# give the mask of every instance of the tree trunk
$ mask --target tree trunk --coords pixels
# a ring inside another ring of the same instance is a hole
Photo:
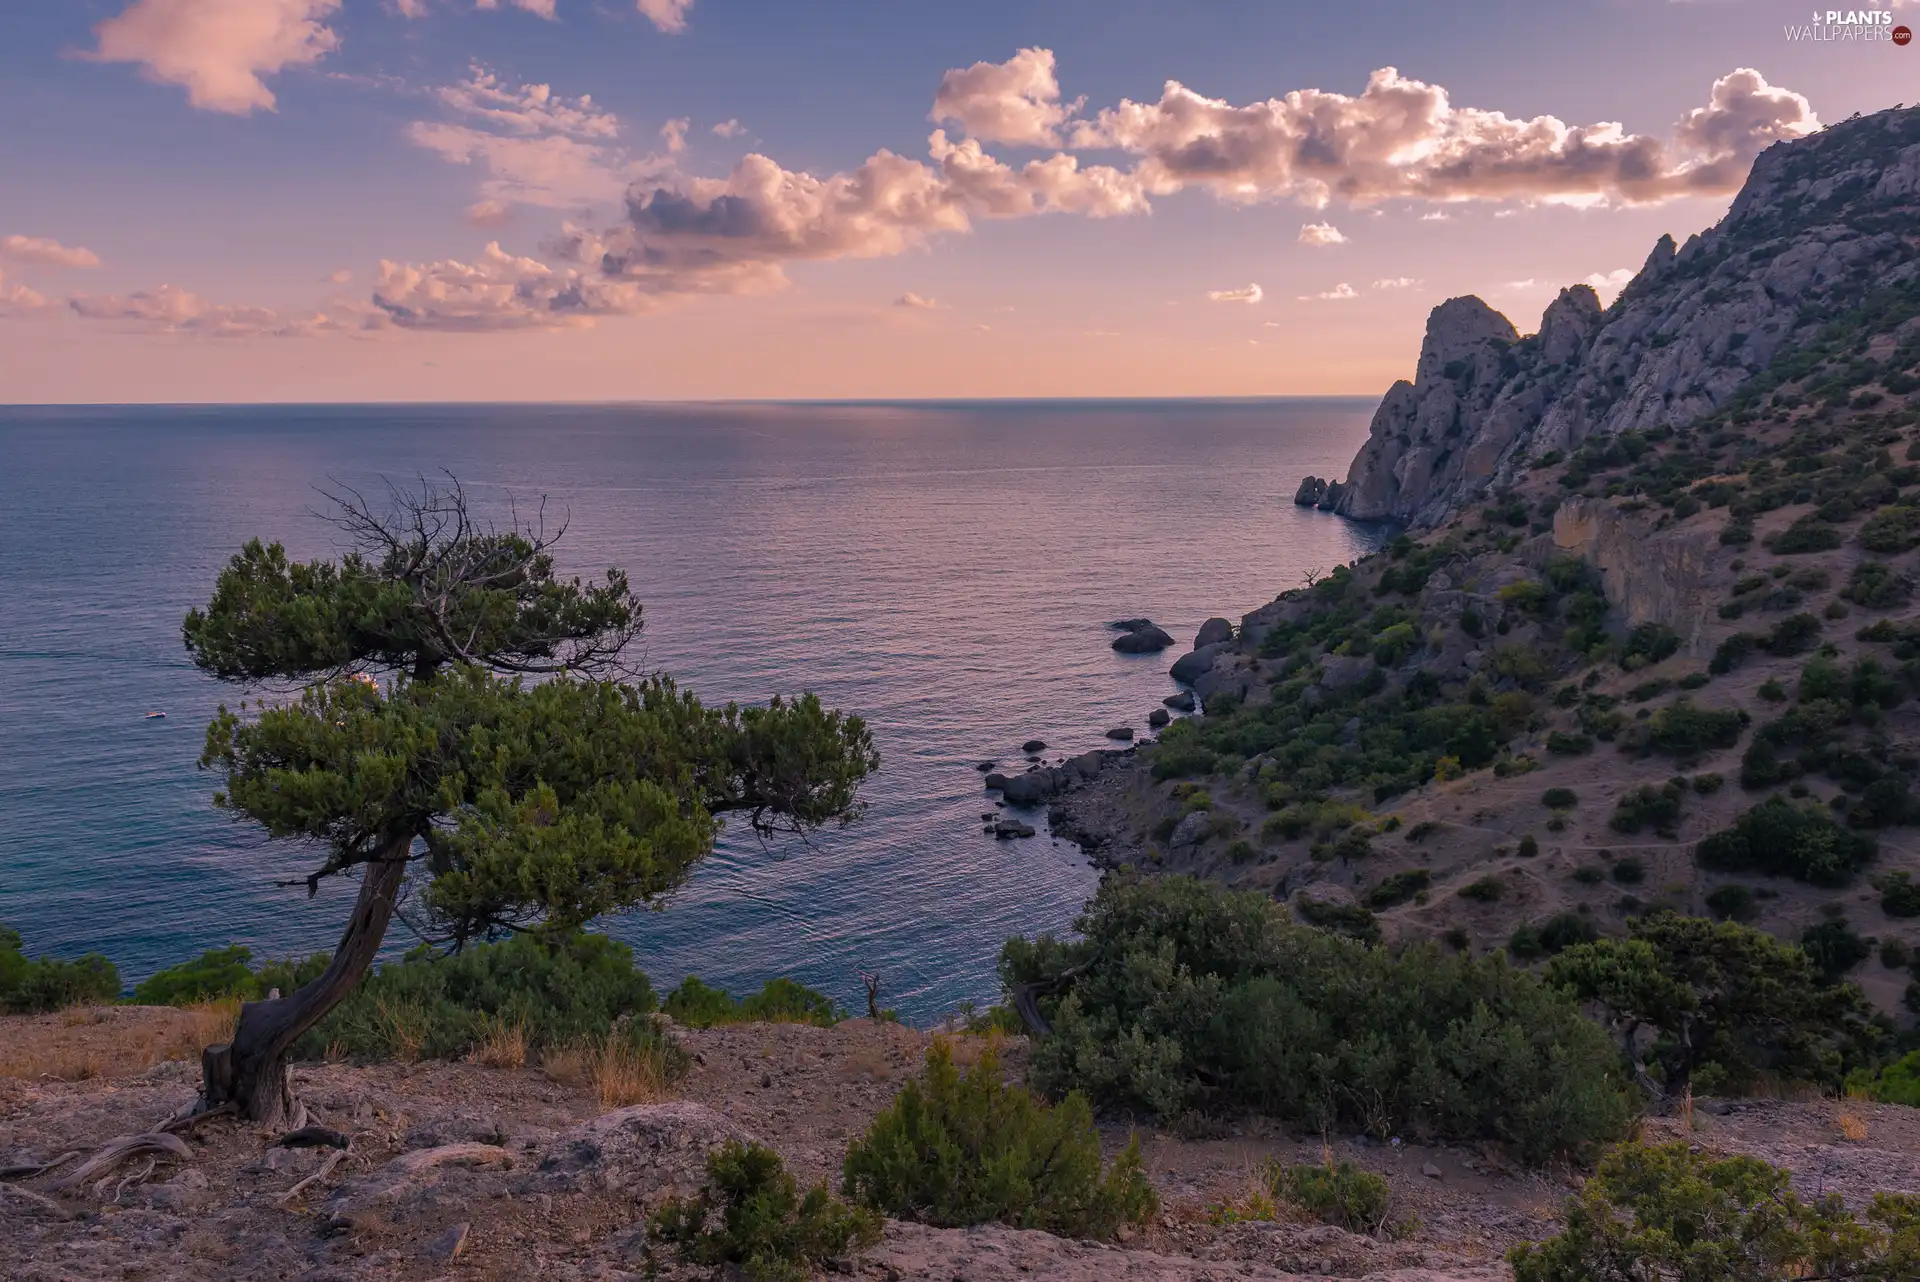
[[[230,1104],[243,1118],[271,1125],[283,1123],[292,1105],[286,1070],[286,1056],[293,1043],[345,998],[366,974],[378,954],[404,881],[412,840],[410,834],[390,840],[364,868],[360,890],[351,916],[327,968],[321,975],[288,996],[243,1004],[233,1041],[207,1047],[203,1052],[203,1110]]]

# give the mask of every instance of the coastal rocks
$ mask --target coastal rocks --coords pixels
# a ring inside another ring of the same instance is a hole
[[[1663,236],[1612,306],[1605,308],[1586,284],[1563,289],[1545,310],[1536,333],[1522,338],[1506,318],[1473,296],[1447,300],[1430,314],[1414,377],[1388,389],[1342,487],[1307,477],[1295,497],[1353,518],[1433,526],[1477,495],[1511,482],[1532,462],[1551,451],[1572,452],[1590,437],[1685,424],[1719,407],[1780,352],[1802,345],[1832,319],[1860,305],[1871,290],[1920,278],[1920,244],[1890,229],[1911,220],[1920,177],[1920,109],[1906,108],[1848,120],[1798,140],[1775,144],[1760,155],[1722,222],[1680,245]]]
[[[1042,801],[1058,790],[1058,783],[1052,770],[1038,769],[1011,778],[1002,786],[1002,796],[1009,804],[1017,806],[1030,806]]]
[[[1132,727],[1123,726],[1112,728],[1105,732],[1105,737],[1111,740],[1129,740],[1133,739],[1135,732]]]
[[[1005,840],[1019,838],[1030,838],[1036,836],[1036,830],[1033,826],[1018,820],[1010,819],[998,819],[991,827],[990,831],[997,840]]]
[[[1120,653],[1135,654],[1156,653],[1173,645],[1174,638],[1163,629],[1147,620],[1126,620],[1141,625],[1130,629],[1112,641],[1111,648]]]
[[[1192,712],[1196,706],[1194,694],[1190,691],[1184,690],[1164,698],[1162,702],[1167,708],[1183,712]]]
[[[1298,506],[1309,507],[1317,506],[1325,497],[1329,485],[1324,479],[1314,476],[1306,476],[1301,482],[1292,501]]]
[[[1220,642],[1198,648],[1176,661],[1169,671],[1174,680],[1190,684],[1211,668],[1214,664],[1231,647],[1228,643]]]
[[[1003,790],[1009,782],[1009,776],[998,772],[990,772],[985,776],[984,787],[988,790]]]
[[[1205,621],[1197,632],[1193,645],[1196,650],[1212,645],[1230,641],[1233,636],[1233,624],[1225,618],[1213,617]]]
[[[997,768],[998,762],[989,760],[987,761],[982,761],[976,764],[976,770],[984,774],[994,771]]]
[[[1031,739],[1022,744],[1021,751],[1027,754],[1033,754],[1043,752],[1048,746],[1045,741],[1038,739]]]
[[[1114,757],[1127,757],[1133,749],[1092,750],[1071,758],[1054,767],[1038,767],[1023,774],[1012,776],[992,775],[986,780],[989,788],[998,788],[1007,804],[1019,807],[1034,806],[1059,793],[1096,778]]]
[[[1158,728],[1163,727],[1170,723],[1171,715],[1167,709],[1163,707],[1154,709],[1147,715],[1147,722],[1150,728]]]

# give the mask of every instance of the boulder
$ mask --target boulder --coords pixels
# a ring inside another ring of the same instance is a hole
[[[1001,819],[994,824],[991,830],[994,837],[999,840],[1018,838],[1030,838],[1036,835],[1036,828],[1019,820]]]
[[[1153,709],[1147,716],[1148,726],[1155,728],[1166,726],[1171,721],[1171,714],[1165,707]]]
[[[1293,500],[1297,506],[1316,507],[1324,498],[1328,488],[1328,482],[1316,476],[1306,476],[1300,483]]]
[[[1052,770],[1040,769],[1010,778],[1001,791],[1007,803],[1018,806],[1030,806],[1046,799],[1059,790],[1059,781]]]
[[[976,770],[984,774],[991,772],[997,768],[997,762],[993,761],[982,761],[976,764]]]
[[[1194,694],[1190,691],[1182,690],[1163,699],[1163,703],[1166,707],[1183,712],[1191,712],[1195,709],[1196,703]]]
[[[1117,652],[1133,654],[1156,653],[1173,645],[1174,638],[1158,626],[1148,624],[1141,628],[1130,631],[1114,639],[1110,646]]]
[[[1191,683],[1213,666],[1217,659],[1230,648],[1227,643],[1217,643],[1196,649],[1175,662],[1170,669],[1171,676],[1177,681]]]
[[[984,786],[987,790],[1004,790],[1010,781],[1007,775],[997,772],[992,772],[985,775]]]
[[[1022,744],[1021,751],[1027,754],[1032,754],[1044,751],[1048,746],[1045,741],[1038,739],[1031,739]]]
[[[1213,617],[1205,621],[1198,631],[1193,644],[1196,650],[1207,646],[1230,641],[1233,636],[1233,624],[1225,618]]]
[[[1173,830],[1169,840],[1170,847],[1179,849],[1196,846],[1205,840],[1210,833],[1212,820],[1211,812],[1204,810],[1197,810],[1183,817]]]
[[[1131,740],[1135,733],[1132,727],[1122,726],[1109,729],[1106,733],[1106,738],[1114,740]]]
[[[1154,626],[1149,618],[1137,617],[1113,621],[1108,626],[1113,629],[1124,632],[1131,632]]]

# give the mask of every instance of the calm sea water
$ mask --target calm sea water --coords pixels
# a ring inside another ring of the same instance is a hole
[[[886,1001],[921,1019],[996,993],[992,960],[1006,935],[1067,927],[1096,883],[1076,848],[1044,838],[1000,843],[982,835],[979,759],[1013,761],[1031,736],[1069,753],[1103,745],[1106,727],[1135,724],[1171,690],[1166,657],[1115,656],[1105,622],[1145,613],[1185,640],[1208,614],[1239,614],[1364,549],[1368,532],[1289,502],[1301,474],[1341,474],[1365,432],[1371,401],[596,407],[0,409],[0,917],[25,934],[31,952],[107,952],[130,982],[207,947],[240,941],[269,956],[331,947],[353,889],[336,883],[314,901],[274,883],[310,867],[312,852],[272,844],[210,810],[214,779],[195,768],[207,717],[236,692],[196,673],[180,644],[180,622],[242,540],[259,533],[305,558],[333,551],[333,530],[313,515],[328,480],[365,488],[451,469],[484,504],[547,500],[571,520],[560,558],[569,573],[624,566],[646,607],[645,657],[714,702],[810,689],[871,721],[884,760],[859,825],[770,853],[748,838],[729,839],[664,911],[609,920],[662,990],[690,972],[738,991],[786,973],[858,1006],[860,969],[880,973]]]

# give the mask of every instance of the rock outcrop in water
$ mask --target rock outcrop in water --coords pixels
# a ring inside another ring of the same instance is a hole
[[[1920,264],[1920,108],[1849,120],[1805,139],[1773,145],[1757,159],[1746,184],[1721,222],[1678,247],[1664,235],[1615,302],[1604,310],[1588,285],[1565,288],[1546,310],[1537,333],[1522,338],[1508,319],[1474,296],[1447,300],[1431,312],[1413,380],[1396,382],[1383,399],[1344,485],[1306,478],[1294,500],[1356,518],[1432,526],[1475,495],[1509,484],[1530,462],[1554,451],[1571,451],[1591,436],[1686,423],[1716,408],[1780,353],[1804,343],[1823,324],[1855,305],[1872,289],[1916,278]]]

